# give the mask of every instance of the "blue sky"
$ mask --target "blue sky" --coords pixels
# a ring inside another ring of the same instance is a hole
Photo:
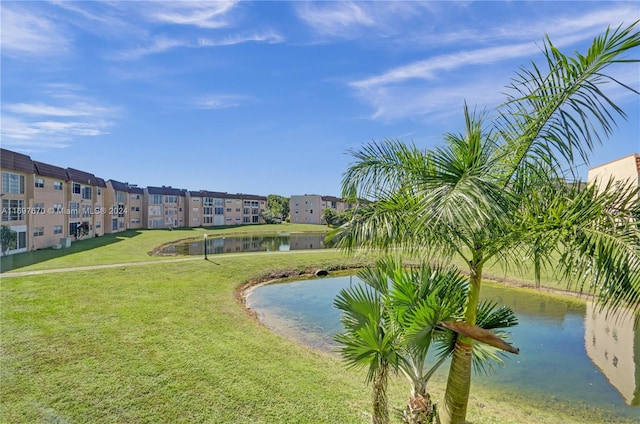
[[[346,152],[372,140],[395,138],[429,148],[440,145],[443,133],[460,131],[463,125],[462,104],[492,109],[504,99],[504,89],[519,67],[540,58],[540,47],[546,33],[563,52],[583,51],[590,41],[607,28],[640,19],[640,3],[636,2],[308,2],[220,2],[55,1],[19,2],[1,1],[2,77],[2,147],[31,155],[32,159],[91,172],[100,177],[138,184],[256,194],[305,194],[340,195],[340,181],[352,158]],[[629,115],[603,147],[593,152],[592,166],[640,151],[640,99],[616,89],[607,91]],[[613,67],[609,71],[631,86],[640,90],[640,64]]]

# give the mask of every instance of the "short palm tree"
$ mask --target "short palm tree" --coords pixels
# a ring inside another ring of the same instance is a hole
[[[398,249],[420,254],[429,260],[446,261],[457,255],[468,265],[469,281],[464,320],[468,327],[478,324],[480,291],[484,266],[489,261],[501,263],[506,268],[533,265],[538,282],[542,268],[547,268],[575,288],[597,294],[604,305],[627,303],[640,310],[640,233],[637,217],[639,206],[638,189],[623,182],[611,183],[602,189],[564,181],[577,175],[577,162],[588,163],[590,149],[613,130],[616,116],[624,118],[625,114],[602,90],[605,84],[616,85],[639,94],[627,85],[604,73],[610,65],[637,62],[624,56],[640,45],[638,22],[628,27],[609,30],[595,39],[585,55],[564,56],[547,38],[544,49],[545,67],[534,64],[530,70],[522,69],[513,81],[506,103],[498,109],[493,120],[464,108],[466,126],[464,134],[447,134],[443,147],[428,152],[395,140],[371,143],[352,153],[355,160],[343,177],[343,196],[371,200],[350,221],[335,231],[335,237],[343,248]],[[462,336],[457,339],[440,419],[444,424],[464,423],[470,387],[473,338]]]
[[[444,270],[425,265],[413,268],[404,267],[400,261],[388,259],[379,261],[375,267],[363,269],[358,275],[365,285],[357,284],[341,291],[333,303],[342,313],[343,332],[336,335],[335,340],[341,344],[340,352],[349,366],[368,368],[367,381],[373,385],[373,420],[375,424],[387,423],[389,418],[386,394],[387,381],[390,371],[398,371],[405,376],[411,387],[410,397],[403,414],[405,422],[415,424],[434,422],[436,415],[435,405],[427,391],[427,383],[436,370],[453,352],[458,329],[455,324],[461,319],[466,299],[467,279],[456,270],[451,268]],[[515,316],[509,308],[486,302],[480,307],[479,328],[475,328],[474,337],[482,333],[489,344],[479,344],[475,346],[474,357],[479,368],[483,369],[495,362],[502,363],[496,346],[515,350],[500,338],[507,336],[502,329],[518,324]],[[427,365],[427,356],[432,344],[438,348],[433,363]]]

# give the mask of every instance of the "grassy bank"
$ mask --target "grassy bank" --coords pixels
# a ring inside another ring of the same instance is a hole
[[[276,225],[259,225],[232,227],[194,228],[186,228],[171,230],[131,230],[114,234],[110,234],[95,238],[89,238],[72,243],[71,248],[58,250],[46,249],[3,257],[0,263],[0,271],[5,272],[14,270],[24,271],[119,263],[166,260],[166,257],[150,256],[149,252],[164,244],[191,238],[202,239],[204,234],[213,238],[233,235],[250,234],[254,235],[265,234],[276,234],[282,232],[311,232],[326,231],[326,227],[316,225],[283,223]]]
[[[169,422],[252,423],[369,423],[369,390],[363,384],[364,372],[345,370],[339,358],[313,351],[272,333],[247,314],[235,298],[235,290],[241,283],[274,270],[321,268],[362,263],[355,259],[347,259],[337,250],[301,254],[294,252],[244,256],[220,256],[215,262],[199,261],[153,264],[133,267],[4,278],[0,287],[2,336],[0,412],[3,422],[20,423],[49,422],[107,422],[146,423]],[[474,386],[468,416],[471,423],[602,423],[602,417],[562,405],[547,405],[527,398],[526,394],[510,394]],[[392,406],[402,406],[407,395],[404,383],[399,379],[391,387]],[[440,399],[445,382],[436,379],[432,387],[433,394]]]

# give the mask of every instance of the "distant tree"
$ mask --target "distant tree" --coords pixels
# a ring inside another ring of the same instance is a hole
[[[7,255],[8,251],[16,247],[17,233],[10,228],[10,227],[6,225],[2,225],[0,229],[0,242],[2,255]]]
[[[269,194],[267,197],[267,209],[271,211],[272,215],[279,216],[280,221],[284,221],[288,217],[289,213],[289,198],[275,194]]]
[[[266,224],[278,224],[282,222],[282,218],[280,214],[273,211],[274,210],[268,209],[264,209],[266,210],[261,211],[260,215]]]
[[[328,208],[324,209],[322,213],[321,218],[329,227],[334,226],[334,222],[337,216],[336,212],[332,209]]]

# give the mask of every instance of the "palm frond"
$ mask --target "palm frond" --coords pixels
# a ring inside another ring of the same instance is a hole
[[[602,72],[613,63],[638,61],[624,57],[630,50],[640,45],[640,34],[637,21],[627,27],[619,27],[614,30],[608,29],[602,36],[595,38],[586,54],[575,53],[574,57],[569,57],[560,52],[547,36],[543,49],[546,62],[546,70],[533,63],[530,69],[521,69],[510,86],[511,92],[506,103],[500,108],[500,117],[497,121],[497,130],[504,140],[503,149],[506,155],[505,167],[510,170],[506,183],[519,173],[525,173],[545,161],[549,170],[567,170],[575,175],[575,163],[589,163],[589,154],[595,145],[612,132],[616,117],[626,119],[625,112],[609,98],[602,89],[606,84],[623,86],[627,89],[634,90]]]

